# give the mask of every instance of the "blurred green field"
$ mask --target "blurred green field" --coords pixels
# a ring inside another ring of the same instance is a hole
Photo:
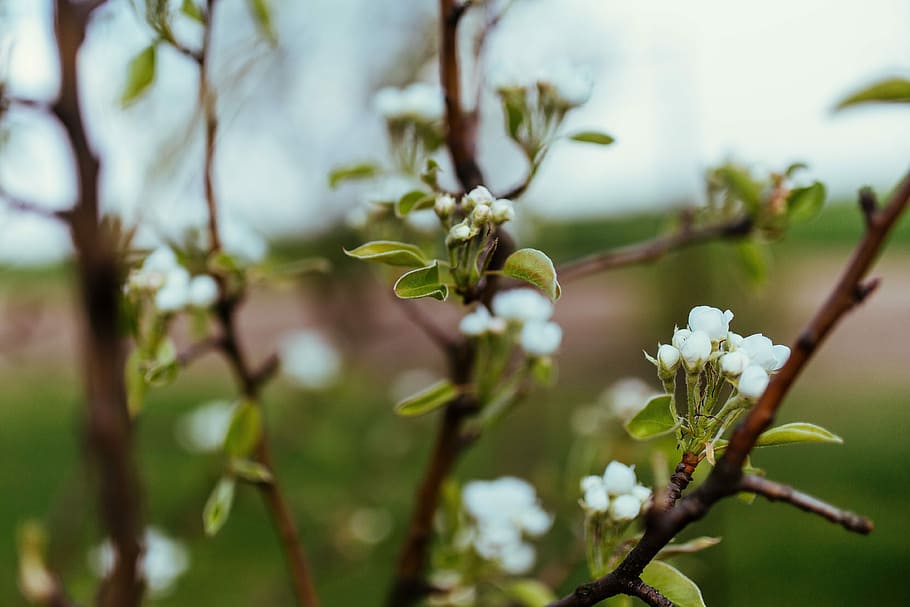
[[[781,421],[812,420],[844,437],[844,446],[796,446],[758,452],[753,461],[773,477],[876,520],[874,534],[862,538],[781,504],[726,502],[689,531],[691,535],[720,535],[725,541],[704,553],[678,562],[701,585],[709,606],[910,605],[910,473],[902,465],[910,459],[910,412],[906,369],[910,354],[888,362],[880,374],[864,375],[874,364],[831,351],[789,397]],[[627,326],[591,325],[582,353],[571,354],[574,333],[569,329],[559,386],[535,395],[510,419],[468,453],[456,472],[459,479],[489,478],[512,473],[535,483],[546,508],[557,515],[555,527],[540,544],[539,567],[566,570],[559,592],[566,592],[585,578],[584,564],[568,558],[577,545],[582,517],[566,466],[573,436],[569,421],[573,409],[590,404],[609,383],[630,374],[651,380],[649,368],[638,353],[668,335],[694,302],[729,302],[741,322],[785,342],[804,319],[781,294],[777,279],[792,287],[826,259],[836,267],[861,228],[854,208],[837,206],[772,250],[777,262],[763,291],[745,287],[725,246],[690,251],[658,265],[584,283],[566,295],[565,306],[599,306],[590,294],[628,292],[635,312]],[[442,364],[421,342],[419,348],[376,366],[372,355],[348,344],[345,380],[324,393],[300,393],[279,382],[265,396],[280,478],[294,507],[326,606],[381,605],[408,514],[411,494],[432,440],[435,417],[407,420],[392,416],[389,389],[399,368]],[[191,369],[172,386],[154,390],[136,428],[148,521],[188,543],[193,564],[171,595],[154,603],[163,606],[292,605],[277,544],[255,489],[243,487],[227,526],[213,540],[203,537],[200,510],[221,469],[220,457],[188,454],[175,440],[174,425],[180,414],[205,401],[233,395],[229,375],[215,362]],[[25,605],[16,590],[15,531],[23,520],[38,517],[49,526],[51,560],[79,601],[89,603],[94,582],[86,564],[86,550],[100,540],[90,476],[81,456],[78,377],[64,363],[29,360],[0,366],[0,486],[5,489],[0,512],[0,605]],[[638,220],[549,228],[541,245],[562,259],[655,232],[657,220]],[[3,297],[62,297],[67,286],[60,271],[0,274]],[[352,515],[364,508],[390,516],[391,531],[375,545],[361,540],[351,527]],[[650,480],[648,451],[612,434],[603,436],[602,452],[638,464],[641,475]],[[910,229],[905,220],[891,251],[905,261]],[[896,296],[904,320],[910,319],[910,292]],[[362,274],[341,265],[342,280],[357,280]],[[680,270],[695,264],[705,271],[680,276]]]

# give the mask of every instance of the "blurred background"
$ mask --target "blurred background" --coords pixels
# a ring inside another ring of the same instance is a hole
[[[734,159],[765,172],[804,160],[831,195],[821,215],[767,248],[767,264],[744,266],[732,245],[717,244],[676,254],[653,266],[612,272],[567,284],[555,316],[565,329],[558,386],[535,394],[505,423],[468,453],[456,472],[459,480],[515,475],[532,481],[557,523],[540,544],[538,570],[564,593],[585,578],[576,482],[614,458],[639,465],[640,477],[650,481],[649,445],[634,444],[609,424],[590,435],[592,412],[609,408],[609,387],[629,376],[659,385],[640,352],[667,341],[694,304],[733,309],[735,329],[789,343],[825,296],[863,228],[853,194],[867,184],[885,196],[906,169],[910,150],[910,114],[898,107],[831,112],[842,96],[880,77],[907,73],[910,59],[910,4],[894,0],[746,4],[705,0],[669,5],[658,1],[518,0],[490,38],[487,70],[533,71],[544,64],[569,64],[590,71],[595,81],[591,102],[569,114],[567,129],[596,128],[617,137],[610,147],[558,144],[519,207],[518,241],[548,252],[556,262],[654,236],[668,226],[668,213],[703,202],[703,172],[714,164]],[[271,260],[282,262],[318,255],[332,260],[332,272],[255,293],[241,314],[242,333],[257,357],[266,357],[290,330],[311,329],[333,348],[341,369],[307,390],[282,379],[265,396],[278,464],[326,605],[380,604],[405,529],[412,493],[430,445],[435,418],[399,419],[390,412],[395,401],[444,373],[444,362],[394,302],[386,278],[339,254],[361,240],[345,219],[372,193],[370,183],[329,190],[327,175],[336,165],[382,158],[388,143],[372,97],[383,86],[436,81],[436,2],[273,1],[277,46],[261,40],[242,0],[221,0],[216,18],[214,75],[222,123],[215,173],[225,212],[269,239]],[[907,391],[910,328],[910,225],[903,221],[875,273],[885,281],[879,292],[845,321],[788,398],[781,420],[817,422],[843,437],[846,445],[784,447],[755,454],[754,463],[777,479],[875,519],[875,533],[861,538],[783,505],[729,500],[690,533],[723,536],[721,545],[679,563],[701,586],[711,605],[907,605],[910,484]],[[16,590],[15,531],[28,518],[43,519],[50,535],[50,560],[79,599],[88,602],[94,583],[90,553],[102,540],[82,444],[75,311],[65,229],[44,219],[15,213],[0,202],[0,487],[0,605],[24,605]],[[175,52],[161,52],[149,94],[125,109],[120,103],[128,61],[153,39],[140,11],[127,0],[112,0],[96,17],[80,60],[88,126],[103,163],[102,196],[105,209],[141,226],[140,241],[150,243],[204,220],[195,66]],[[152,390],[137,432],[149,523],[181,543],[187,570],[152,599],[159,605],[291,605],[280,552],[257,495],[241,490],[230,521],[214,540],[203,536],[200,511],[222,468],[222,458],[200,444],[191,415],[201,404],[233,398],[231,378],[215,356],[193,365],[173,386]],[[37,111],[13,108],[0,121],[0,184],[7,193],[55,208],[71,206],[76,186],[60,128]],[[1,0],[0,68],[7,91],[15,97],[52,100],[58,87],[50,1]],[[522,156],[502,133],[502,114],[491,91],[482,97],[479,158],[495,190],[507,189],[525,175]],[[453,328],[462,312],[456,303],[420,302],[425,311]],[[187,20],[177,33],[191,41],[201,33]]]

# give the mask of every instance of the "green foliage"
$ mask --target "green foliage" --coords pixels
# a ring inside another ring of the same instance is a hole
[[[221,529],[226,522],[230,514],[233,502],[235,490],[235,481],[229,477],[223,477],[218,482],[209,497],[205,505],[203,512],[203,525],[206,535],[213,536]]]
[[[673,431],[679,424],[673,405],[673,399],[670,394],[656,396],[649,400],[645,407],[624,425],[629,435],[638,440],[644,440],[663,435]]]
[[[129,105],[138,99],[150,86],[154,82],[156,70],[157,56],[157,41],[156,41],[135,55],[128,65],[126,83],[121,98],[121,103],[125,106]]]
[[[180,11],[185,15],[201,24],[205,24],[206,18],[201,7],[196,4],[195,0],[183,0]]]
[[[272,19],[271,0],[247,0],[248,7],[260,32],[267,40],[273,44],[277,42],[277,37]]]
[[[816,181],[812,185],[805,187],[792,190],[787,201],[787,211],[789,218],[793,221],[806,221],[815,217],[820,212],[824,205],[826,197],[826,187],[821,183]]]
[[[144,361],[141,368],[144,369],[143,378],[147,385],[157,387],[167,385],[175,380],[179,369],[177,358],[178,354],[174,341],[166,337],[161,339],[155,352],[153,360],[148,361]]]
[[[615,139],[611,136],[605,133],[594,131],[585,131],[570,135],[569,138],[574,141],[602,145],[609,145],[615,142]]]
[[[504,275],[528,282],[539,288],[553,301],[559,299],[561,290],[553,263],[545,253],[536,249],[526,248],[514,252],[506,259],[502,271]]]
[[[700,590],[694,582],[674,567],[662,561],[653,561],[645,567],[641,577],[642,581],[657,589],[677,607],[706,607]]]
[[[782,445],[808,442],[842,444],[843,439],[824,428],[811,423],[801,422],[795,422],[782,425],[768,430],[760,435],[755,443],[757,447]]]
[[[253,483],[269,483],[273,481],[273,476],[270,470],[264,464],[249,459],[239,458],[231,458],[228,463],[228,469],[229,473],[238,478]]]
[[[543,607],[557,600],[557,597],[550,588],[538,580],[532,579],[520,579],[507,583],[503,589],[507,597],[519,605],[526,607]]]
[[[910,103],[910,80],[902,78],[892,78],[883,80],[852,93],[838,103],[835,109],[840,110],[845,108],[868,103]]]
[[[375,177],[381,173],[380,169],[376,164],[370,163],[360,163],[336,168],[329,173],[328,181],[331,189],[335,189],[342,183],[346,181],[369,179]]]
[[[345,254],[353,258],[396,266],[417,267],[425,267],[428,262],[420,248],[412,244],[393,241],[372,241],[350,250],[344,249]]]
[[[412,211],[424,209],[432,207],[435,201],[435,195],[419,190],[414,190],[403,195],[395,204],[395,212],[398,217],[404,217]]]
[[[447,404],[459,395],[458,389],[448,380],[442,380],[429,387],[397,403],[395,407],[395,413],[401,416],[410,417],[426,414]]]
[[[259,442],[262,430],[262,417],[259,405],[252,401],[242,401],[235,410],[225,437],[224,446],[225,453],[236,458],[243,458],[249,455]]]
[[[402,275],[395,283],[393,290],[398,297],[404,299],[413,299],[431,297],[443,302],[448,296],[448,287],[440,282],[438,265],[435,259],[430,265],[410,271]]]

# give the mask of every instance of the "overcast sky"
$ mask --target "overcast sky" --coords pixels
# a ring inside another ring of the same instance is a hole
[[[848,195],[863,184],[890,187],[910,165],[910,110],[898,107],[862,109],[834,115],[831,106],[848,92],[879,77],[910,74],[910,3],[898,0],[692,1],[519,0],[491,41],[489,65],[506,64],[531,73],[548,64],[573,64],[596,74],[592,101],[569,117],[568,128],[587,127],[608,131],[618,139],[609,149],[564,143],[555,148],[526,200],[537,212],[552,215],[614,214],[699,200],[704,168],[730,158],[772,170],[803,159],[836,195]],[[326,228],[364,193],[354,188],[329,193],[324,175],[336,164],[382,156],[384,145],[382,124],[370,109],[375,89],[392,81],[400,84],[412,73],[431,82],[436,76],[432,58],[421,68],[420,49],[431,49],[435,1],[273,0],[280,44],[276,50],[259,41],[243,0],[222,0],[217,21],[215,80],[220,89],[223,125],[216,176],[223,203],[231,214],[270,234],[291,234]],[[152,35],[125,0],[113,0],[94,22],[81,59],[83,96],[92,138],[103,159],[102,193],[104,205],[163,231],[202,217],[201,155],[194,66],[176,53],[162,52],[156,81],[148,96],[124,111],[117,103],[129,58],[149,43]],[[55,207],[71,205],[75,188],[67,151],[57,126],[35,114],[16,111],[4,122],[12,138],[0,156],[0,181],[9,192]],[[15,96],[53,99],[57,78],[48,0],[7,0],[0,5],[0,62]],[[63,230],[40,219],[15,215],[0,206],[0,259],[44,261],[63,255],[68,245]],[[521,157],[503,135],[492,95],[486,108],[479,155],[494,188],[503,189],[522,178]],[[177,33],[192,42],[200,32],[184,20]]]

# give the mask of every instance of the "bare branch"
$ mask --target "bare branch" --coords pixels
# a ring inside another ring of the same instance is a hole
[[[0,186],[0,200],[4,205],[13,210],[38,216],[52,220],[69,222],[70,210],[57,210],[49,209],[41,205],[18,198],[10,195],[5,189]]]
[[[221,348],[223,344],[223,338],[215,336],[193,343],[177,355],[177,363],[181,366],[187,366],[192,362],[208,353],[215,351]]]
[[[740,490],[760,495],[771,501],[783,501],[809,513],[816,514],[853,532],[865,535],[871,533],[875,525],[871,520],[848,511],[840,510],[834,506],[787,485],[752,475],[746,475],[741,479]]]

